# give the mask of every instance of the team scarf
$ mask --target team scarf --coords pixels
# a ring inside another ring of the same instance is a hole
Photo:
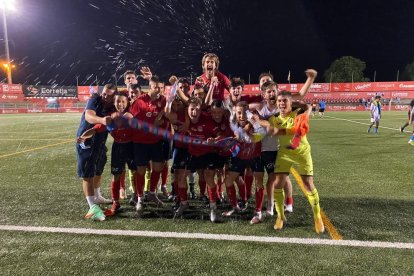
[[[206,140],[195,138],[185,135],[178,133],[173,134],[168,130],[134,118],[128,120],[128,119],[122,116],[117,119],[122,122],[117,122],[113,121],[107,126],[107,130],[111,132],[120,127],[128,127],[140,130],[144,132],[159,136],[167,140],[179,142],[187,144],[199,145],[220,147],[222,152],[226,152],[233,157],[237,156],[240,150],[240,144],[237,140],[232,137],[227,137],[223,138],[211,143]]]

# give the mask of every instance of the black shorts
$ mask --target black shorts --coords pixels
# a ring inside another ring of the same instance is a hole
[[[186,169],[186,168],[188,165],[190,157],[190,155],[187,148],[185,148],[175,147],[173,151],[173,160],[172,169]]]
[[[251,168],[254,172],[256,171],[255,168],[256,159],[246,159],[248,160],[237,158],[239,157],[233,157],[230,159],[230,163],[228,171],[233,172],[237,172],[241,175],[243,175],[245,171],[246,168]]]
[[[133,160],[134,159],[133,152],[133,144],[132,142],[126,143],[121,143],[113,142],[112,148],[111,159],[111,174],[116,175],[120,174],[125,171],[125,164],[127,164],[129,169],[132,170],[136,170],[136,166]]]
[[[134,161],[137,167],[138,166],[147,166],[149,161],[158,162],[164,162],[165,160],[164,159],[163,142],[162,140],[154,144],[133,143]]]
[[[274,173],[275,163],[277,155],[277,151],[263,151],[261,154],[261,166],[265,171],[266,169],[267,174]]]
[[[77,161],[78,165],[77,170],[78,176],[81,178],[89,178],[102,175],[105,165],[107,161],[107,157],[106,155],[107,149],[105,145],[97,146],[93,146],[90,148],[82,149],[79,144],[76,144],[77,157]]]
[[[312,109],[312,112],[316,112],[316,108],[314,106]]]
[[[163,151],[164,161],[167,161],[172,158],[171,149],[171,145],[170,141],[166,140],[162,140]]]
[[[188,163],[187,169],[193,172],[194,171],[202,169],[208,169],[212,170],[219,169],[223,168],[226,160],[226,158],[218,155],[217,153],[209,153],[204,155],[198,156],[190,156],[189,165]]]
[[[325,108],[321,108],[320,107],[319,112],[323,113],[325,110]]]

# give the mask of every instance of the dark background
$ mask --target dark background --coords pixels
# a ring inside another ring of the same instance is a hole
[[[351,55],[366,62],[365,76],[372,80],[376,70],[376,81],[394,81],[398,70],[402,73],[406,64],[414,62],[414,1],[322,1],[300,0],[278,1],[225,0],[217,1],[205,0],[161,1],[139,0],[16,0],[17,12],[7,12],[10,54],[16,66],[13,76],[14,83],[53,85],[75,85],[78,78],[79,83],[88,85],[97,80],[101,84],[114,81],[114,73],[118,79],[127,68],[136,70],[143,65],[150,66],[153,72],[166,79],[172,73],[182,76],[199,75],[201,71],[200,60],[205,52],[216,52],[220,57],[220,70],[227,75],[240,76],[248,82],[250,74],[251,83],[256,83],[260,72],[271,71],[278,82],[285,82],[290,69],[292,82],[304,82],[303,70],[310,67],[317,69],[320,73],[316,82],[323,82],[322,74],[336,58]],[[3,39],[0,48],[0,58],[5,59]],[[0,77],[4,81],[6,73],[2,71]]]

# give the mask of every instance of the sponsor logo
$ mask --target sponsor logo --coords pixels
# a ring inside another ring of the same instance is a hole
[[[198,126],[197,129],[197,131],[202,132],[203,131],[203,127],[202,126]]]
[[[61,88],[42,88],[41,90],[41,94],[53,95],[57,95],[56,94],[60,96],[72,95],[74,93],[69,92],[69,89]]]
[[[333,90],[338,91],[340,90],[340,85],[333,85]]]
[[[357,110],[358,108],[358,106],[338,106],[332,105],[334,106],[328,106],[328,109],[332,111],[336,111],[351,110]]]
[[[81,111],[74,109],[73,109],[65,109],[63,110],[67,113],[77,113]]]
[[[408,93],[406,92],[393,92],[392,95],[394,97],[398,97],[396,96],[401,97],[407,97],[408,95]]]
[[[2,112],[4,114],[10,114],[19,113],[19,110],[15,109],[3,109]]]
[[[27,87],[27,91],[29,92],[28,95],[29,96],[35,95],[39,93],[39,89],[31,85],[32,86]]]
[[[379,83],[376,83],[376,87],[381,88],[390,88],[395,87],[395,84],[393,83],[387,83],[383,84]]]
[[[19,96],[21,95],[6,94],[2,94],[1,97],[4,100],[23,100],[23,97]]]
[[[355,88],[357,90],[361,90],[366,89],[371,87],[371,83],[367,83],[367,84],[356,85]]]
[[[414,84],[400,84],[399,87],[402,88],[414,88]]]
[[[403,110],[407,109],[408,111],[408,106],[402,105],[395,105],[395,109],[399,110]]]
[[[30,113],[41,113],[44,111],[41,109],[32,108],[34,109],[29,109],[27,110],[29,114]]]
[[[353,96],[357,96],[360,94],[356,93],[340,93],[340,96],[348,97]]]
[[[148,118],[152,117],[152,112],[147,112],[146,115]]]

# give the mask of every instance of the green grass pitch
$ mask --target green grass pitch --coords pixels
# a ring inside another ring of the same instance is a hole
[[[339,246],[249,242],[115,236],[0,231],[0,275],[60,275],[64,274],[123,275],[212,275],[249,275],[319,274],[332,275],[414,275],[414,249],[389,249]],[[0,115],[0,225],[39,226],[50,227],[164,231],[292,238],[332,239],[328,233],[319,236],[314,232],[311,208],[294,179],[294,213],[290,214],[285,228],[278,233],[273,230],[274,218],[258,225],[248,225],[253,209],[252,204],[248,212],[213,225],[208,219],[208,211],[197,201],[191,202],[193,208],[181,219],[173,220],[169,202],[162,210],[149,204],[145,216],[141,219],[136,218],[133,208],[121,201],[125,211],[118,216],[99,223],[83,219],[87,206],[82,193],[81,183],[76,174],[76,159],[74,141],[81,114],[23,114],[19,115]],[[384,112],[379,135],[367,133],[369,112],[327,112],[325,119],[311,118],[308,138],[312,148],[316,185],[320,195],[322,208],[337,231],[347,240],[377,241],[414,243],[414,222],[413,147],[408,144],[410,133],[399,133],[399,127],[406,121],[406,112]],[[103,176],[103,192],[109,198],[110,174],[108,163]],[[111,137],[107,144],[110,149]]]

